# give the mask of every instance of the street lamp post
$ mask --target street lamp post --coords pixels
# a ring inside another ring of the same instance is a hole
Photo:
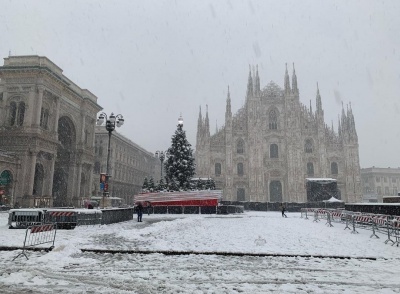
[[[160,180],[164,179],[163,178],[163,163],[165,158],[165,154],[164,151],[156,151],[155,154],[156,157],[160,159],[161,163],[161,171],[160,175],[161,173]]]
[[[105,122],[105,127],[108,132],[108,149],[107,153],[106,172],[106,180],[104,184],[103,193],[103,209],[105,206],[105,198],[108,193],[109,188],[108,185],[109,179],[111,176],[109,173],[110,163],[111,139],[111,135],[112,133],[115,129],[115,127],[121,127],[124,123],[124,119],[122,115],[121,114],[115,115],[112,112],[108,118],[107,113],[101,112],[97,120],[97,125],[100,126]]]

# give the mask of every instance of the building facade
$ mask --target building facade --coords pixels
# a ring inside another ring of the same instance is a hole
[[[368,168],[361,168],[361,178],[363,197],[363,202],[382,202],[384,196],[397,196],[399,192],[400,182],[400,168],[383,168],[372,167]]]
[[[123,198],[125,203],[129,205],[133,205],[133,195],[140,193],[145,177],[150,178],[159,179],[160,161],[154,154],[147,151],[135,143],[120,134],[116,130],[112,132],[110,144],[110,160],[109,173],[111,177],[109,181],[109,196]],[[92,186],[92,196],[102,196],[99,177],[100,173],[106,173],[107,169],[108,141],[110,136],[104,126],[96,126],[95,133],[95,161],[94,176],[95,180]]]
[[[68,79],[60,68],[46,57],[36,56],[10,56],[4,59],[4,65],[0,67],[0,149],[13,154],[16,160],[0,160],[0,173],[8,176],[9,180],[6,187],[7,191],[12,197],[12,203],[27,207],[50,206],[79,206],[82,196],[89,195],[91,187],[94,161],[94,142],[96,115],[101,109],[97,102],[97,97],[87,90],[81,88]]]
[[[337,179],[342,201],[357,202],[361,200],[361,193],[358,139],[352,109],[342,110],[337,131],[325,123],[321,96],[317,86],[315,112],[311,106],[308,108],[300,102],[295,69],[290,80],[287,68],[284,77],[284,85],[283,89],[272,81],[261,90],[258,68],[249,72],[244,106],[233,116],[231,110],[231,100],[229,87],[226,102],[225,125],[210,136],[210,126],[207,108],[204,119],[200,110],[198,121],[196,149],[196,176],[201,177],[214,177],[218,188],[224,190],[224,200],[237,201],[278,202],[308,202],[305,184],[306,178],[332,178]]]

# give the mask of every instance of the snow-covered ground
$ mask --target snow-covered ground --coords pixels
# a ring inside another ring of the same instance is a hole
[[[371,231],[359,229],[359,234],[351,234],[350,230],[344,230],[345,224],[334,223],[334,227],[327,227],[324,220],[318,223],[300,218],[300,213],[288,213],[288,218],[282,218],[279,212],[246,212],[238,215],[144,215],[141,223],[133,221],[110,225],[77,227],[73,230],[58,230],[54,250],[50,252],[28,252],[29,261],[23,256],[11,261],[21,251],[0,251],[0,293],[232,293],[400,293],[400,247],[383,244],[387,237],[380,233],[380,239],[370,238]],[[202,251],[304,255],[302,257],[190,255],[136,254],[119,254],[82,252],[84,248],[96,249]],[[0,246],[22,246],[26,230],[7,229],[7,213],[0,213]],[[346,259],[303,257],[306,255],[350,256],[354,258]],[[378,260],[364,259],[360,257],[376,257]]]

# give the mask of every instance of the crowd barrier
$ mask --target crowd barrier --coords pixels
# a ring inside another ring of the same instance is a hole
[[[361,214],[363,213],[344,210],[323,209],[317,208],[301,208],[301,218],[309,219],[312,214],[313,218],[313,222],[318,222],[322,219],[326,219],[326,226],[333,227],[333,223],[337,222],[345,224],[345,230],[349,229],[353,235],[358,233],[357,229],[368,229],[372,231],[371,237],[380,238],[377,233],[385,234],[388,237],[384,243],[386,244],[390,242],[393,245],[399,246],[400,242],[400,216],[393,216],[381,214]]]
[[[26,254],[26,250],[29,249],[35,248],[39,245],[47,244],[51,244],[51,246],[45,249],[48,251],[54,248],[54,244],[56,235],[56,224],[44,224],[42,225],[35,225],[27,228],[26,231],[22,252],[15,257],[13,261],[17,258],[22,255],[29,259]]]
[[[9,211],[9,217],[8,222],[9,228],[24,229],[34,225],[38,225],[50,223],[55,223],[58,229],[73,229],[77,226],[86,225],[95,225],[116,223],[131,220],[133,220],[134,208],[128,208],[96,209],[53,208],[44,208],[42,209],[13,209]]]

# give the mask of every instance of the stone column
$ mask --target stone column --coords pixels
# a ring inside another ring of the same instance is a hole
[[[38,88],[39,95],[38,93],[38,98],[36,104],[36,110],[33,119],[33,126],[35,127],[39,127],[40,125],[41,112],[42,104],[43,99],[44,87],[40,86]]]
[[[80,207],[81,203],[80,204],[81,196],[81,180],[82,168],[82,164],[79,162],[78,161],[76,168],[77,172],[75,178],[76,184],[76,188],[74,192],[75,192],[72,199],[73,201],[74,206],[79,207]]]
[[[55,162],[55,157],[52,153],[51,158],[50,167],[49,172],[48,185],[46,193],[51,199],[51,206],[53,206],[53,197],[52,193],[53,183],[54,176]]]
[[[30,162],[27,164],[29,164],[27,168],[27,175],[26,179],[27,183],[26,189],[27,187],[27,191],[25,191],[26,195],[30,195],[31,196],[30,198],[29,205],[32,206],[34,205],[33,198],[33,190],[34,184],[35,170],[37,158],[37,152],[35,151],[29,151],[28,150],[29,154],[28,158],[30,158]]]
[[[8,122],[9,117],[7,114],[7,93],[6,91],[1,94],[0,95],[0,116],[2,119],[1,125],[7,126],[8,124],[9,126],[9,120]]]
[[[54,131],[57,135],[58,131],[58,126],[60,111],[60,103],[61,97],[56,97],[56,103],[55,118]]]

